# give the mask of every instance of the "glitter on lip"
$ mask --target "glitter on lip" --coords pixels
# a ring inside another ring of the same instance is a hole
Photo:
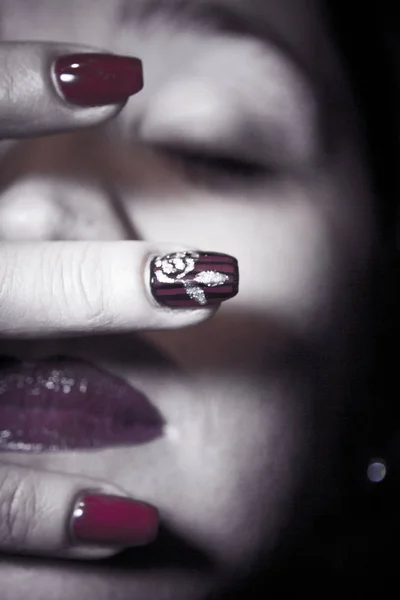
[[[22,362],[14,360],[0,361],[0,451],[15,451],[34,452],[95,449],[124,445],[134,445],[147,442],[162,435],[164,422],[159,412],[142,393],[121,379],[84,361],[65,357],[56,357],[40,361]]]

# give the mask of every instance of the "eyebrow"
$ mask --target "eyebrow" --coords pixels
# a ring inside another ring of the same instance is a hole
[[[261,40],[272,41],[274,45],[287,46],[265,21],[267,20],[261,18],[257,0],[123,0],[120,9],[120,21],[133,19],[137,22],[144,24],[161,16],[176,23],[189,22],[207,26],[212,29],[240,35],[250,35]]]
[[[321,100],[327,97],[333,97],[329,82],[313,71],[312,67],[302,60],[295,48],[274,29],[273,25],[260,15],[259,8],[266,0],[197,0],[123,0],[120,7],[120,21],[134,20],[144,25],[156,19],[161,17],[177,24],[195,23],[199,26],[205,25],[209,31],[213,30],[239,36],[250,36],[275,48],[283,57],[290,60],[304,77],[317,98]]]

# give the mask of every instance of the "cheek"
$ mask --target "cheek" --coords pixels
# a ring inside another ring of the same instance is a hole
[[[170,524],[184,535],[195,540],[221,563],[230,568],[245,569],[262,547],[275,545],[280,526],[287,516],[288,505],[303,469],[306,449],[307,390],[298,385],[295,394],[289,384],[276,375],[268,382],[260,378],[249,378],[242,375],[226,375],[213,376],[203,373],[191,390],[193,396],[174,394],[174,409],[167,414],[171,431],[152,461],[152,478],[148,482],[149,488],[156,496],[158,505],[168,517]],[[116,452],[113,461],[108,464],[109,476],[125,489],[136,491],[138,482],[120,461],[120,453]],[[136,448],[128,463],[134,466],[141,457]],[[143,464],[148,463],[149,454],[143,451]]]
[[[285,518],[286,504],[296,480],[295,473],[301,470],[302,456],[305,446],[299,439],[304,430],[296,420],[294,407],[283,390],[273,385],[255,387],[239,377],[233,377],[231,381],[202,381],[202,406],[196,419],[196,410],[191,409],[190,418],[180,423],[181,439],[176,445],[176,481],[180,482],[178,488],[185,499],[179,518],[182,527],[194,530],[197,538],[219,556],[222,561],[242,567],[252,560],[252,553],[256,552],[267,543],[273,545],[281,521]]]
[[[240,294],[222,308],[224,315],[246,311],[283,320],[290,326],[302,331],[320,319],[329,302],[337,277],[338,264],[332,231],[318,206],[318,199],[298,185],[286,184],[274,187],[269,186],[244,198],[233,193],[228,197],[190,191],[185,197],[164,198],[126,199],[126,206],[136,227],[144,239],[179,242],[195,249],[214,250],[229,253],[238,258],[240,270]]]

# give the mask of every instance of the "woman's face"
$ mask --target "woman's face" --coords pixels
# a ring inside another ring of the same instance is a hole
[[[42,468],[97,477],[123,487],[131,496],[155,505],[174,541],[167,564],[153,564],[150,570],[136,550],[126,558],[124,569],[95,564],[4,559],[0,571],[7,600],[57,598],[176,600],[198,600],[245,573],[263,551],[272,556],[305,485],[311,498],[318,497],[338,428],[335,416],[345,397],[352,364],[350,339],[360,341],[359,324],[371,242],[370,203],[348,91],[316,2],[293,0],[187,2],[185,12],[172,0],[87,0],[83,2],[2,0],[1,26],[4,38],[75,41],[142,58],[146,87],[106,129],[22,143],[14,148],[19,174],[0,198],[1,235],[3,239],[136,239],[177,243],[193,248],[225,252],[238,258],[241,278],[239,295],[222,306],[210,321],[189,329],[95,337],[2,342],[2,353],[33,361],[54,354],[80,357],[120,376],[145,393],[166,421],[165,435],[148,443],[89,452],[7,454],[8,461]],[[202,22],[194,7],[202,5],[205,18]]]

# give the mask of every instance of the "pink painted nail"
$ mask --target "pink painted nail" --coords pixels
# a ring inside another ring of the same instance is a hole
[[[158,511],[153,506],[124,497],[91,493],[86,493],[80,497],[74,508],[72,517],[71,528],[74,541],[83,544],[106,546],[128,547],[148,544],[155,539],[158,529]]]
[[[125,102],[130,96],[140,91],[143,87],[143,73],[141,60],[134,57],[94,53],[87,53],[62,56],[55,61],[54,70],[58,86],[65,100],[74,105],[85,107],[101,106]]]

